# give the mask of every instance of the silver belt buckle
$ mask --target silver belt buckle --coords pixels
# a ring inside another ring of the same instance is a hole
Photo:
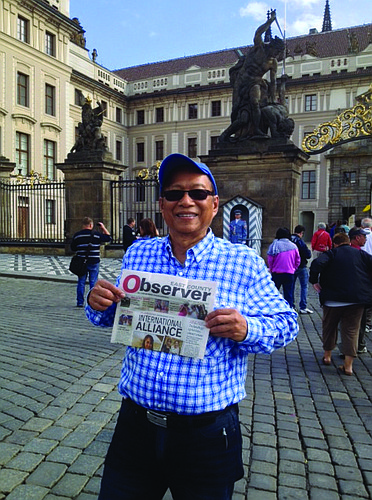
[[[148,421],[158,426],[165,428],[167,428],[167,415],[161,414],[160,413],[149,410],[147,410],[147,417]]]

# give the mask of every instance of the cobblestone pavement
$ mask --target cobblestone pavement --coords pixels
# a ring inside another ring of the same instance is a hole
[[[102,471],[102,465],[111,437],[120,403],[116,388],[124,347],[110,343],[110,331],[92,327],[85,318],[84,311],[75,307],[75,280],[68,271],[69,257],[12,256],[0,254],[1,339],[0,366],[0,500],[96,500]],[[321,362],[321,310],[314,292],[309,290],[309,305],[315,312],[311,315],[299,316],[300,332],[297,340],[287,347],[268,356],[251,354],[246,386],[248,395],[240,405],[240,417],[244,440],[245,477],[236,484],[233,500],[256,500],[295,499],[324,500],[372,498],[372,359],[369,351],[354,362],[355,376],[349,377],[338,374],[336,367],[342,362],[335,351],[332,366],[323,366]],[[114,280],[120,267],[119,259],[103,259],[101,267],[102,275]],[[169,491],[164,499],[172,499]]]
[[[17,275],[21,274],[27,276],[35,275],[37,276],[41,275],[45,278],[49,278],[54,280],[59,277],[70,278],[74,283],[78,280],[73,274],[69,272],[69,265],[71,260],[71,256],[50,256],[22,255],[0,254],[0,275]],[[114,280],[118,275],[120,271],[122,259],[101,259],[100,268],[100,277],[105,279]]]

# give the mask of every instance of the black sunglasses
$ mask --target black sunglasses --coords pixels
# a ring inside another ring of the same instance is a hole
[[[163,191],[162,196],[168,201],[180,201],[184,197],[185,193],[188,193],[189,197],[193,200],[199,201],[204,200],[209,196],[214,196],[214,192],[204,189],[193,189],[191,190],[173,190]]]

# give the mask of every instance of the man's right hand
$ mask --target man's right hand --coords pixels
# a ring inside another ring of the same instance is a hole
[[[105,280],[98,280],[95,285],[91,290],[88,297],[88,302],[89,306],[98,311],[103,311],[105,310],[114,303],[118,303],[121,299],[125,297],[125,293],[120,289],[115,286],[109,282]]]

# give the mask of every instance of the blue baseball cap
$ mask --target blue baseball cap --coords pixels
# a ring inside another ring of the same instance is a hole
[[[161,191],[163,187],[163,183],[168,176],[174,171],[182,171],[182,167],[196,167],[203,174],[207,175],[211,182],[213,186],[214,191],[217,196],[218,193],[217,186],[214,178],[208,166],[203,163],[199,163],[194,161],[188,157],[182,154],[178,153],[168,155],[162,162],[158,174],[159,181]]]

